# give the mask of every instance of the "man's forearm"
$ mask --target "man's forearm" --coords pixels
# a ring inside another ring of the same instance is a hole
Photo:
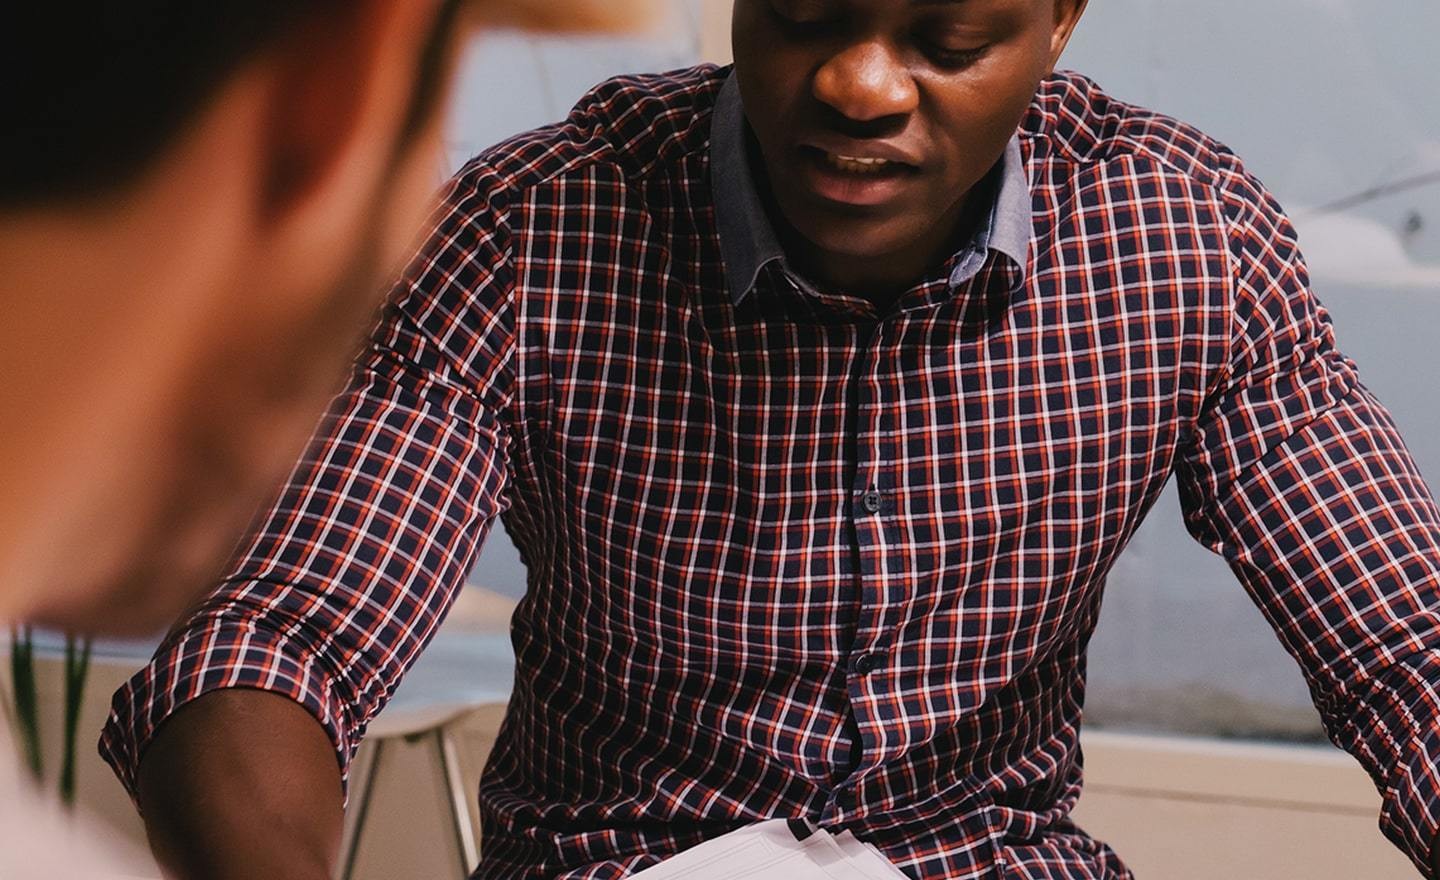
[[[224,880],[264,877],[268,880],[330,880],[343,823],[341,778],[331,742],[313,716],[287,698],[257,690],[235,689],[210,693],[185,706],[164,724],[146,753],[139,769],[139,798],[151,846],[167,876],[184,880]]]

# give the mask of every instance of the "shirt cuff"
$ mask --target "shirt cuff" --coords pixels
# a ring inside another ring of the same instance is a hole
[[[99,743],[100,755],[112,768],[138,806],[138,767],[157,730],[180,708],[204,694],[227,688],[257,689],[289,697],[313,715],[329,736],[341,768],[342,782],[347,778],[354,740],[343,700],[336,694],[335,679],[315,654],[288,635],[256,627],[253,623],[211,619],[166,638],[153,659],[114,694],[110,713]]]
[[[1365,739],[1382,755],[1388,751],[1397,758],[1382,787],[1383,805],[1379,825],[1386,836],[1409,856],[1424,877],[1431,877],[1431,848],[1440,825],[1440,696],[1435,688],[1440,682],[1440,657],[1429,656],[1419,663],[1403,662],[1391,668],[1391,704],[1379,710],[1380,721]]]

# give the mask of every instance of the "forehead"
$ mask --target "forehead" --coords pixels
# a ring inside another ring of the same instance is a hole
[[[757,0],[762,4],[767,3],[779,7],[818,7],[857,12],[907,11],[967,11],[978,12],[1003,10],[1012,11],[1018,8],[1049,9],[1055,0]]]
[[[918,17],[939,16],[980,23],[995,19],[1017,20],[1049,13],[1053,8],[1054,0],[749,0],[753,5],[771,7],[782,14],[803,17],[845,17],[858,24],[867,20],[880,21],[895,19],[911,20]]]

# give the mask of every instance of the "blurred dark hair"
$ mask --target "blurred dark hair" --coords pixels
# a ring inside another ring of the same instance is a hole
[[[93,196],[122,186],[140,176],[246,58],[274,43],[307,17],[346,13],[347,0],[105,0],[79,4],[42,0],[0,17],[0,206]],[[419,127],[429,116],[439,95],[449,35],[460,0],[445,0],[426,46],[407,119],[407,132]]]

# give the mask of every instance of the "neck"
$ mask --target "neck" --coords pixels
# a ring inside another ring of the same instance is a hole
[[[162,397],[187,356],[197,329],[178,303],[206,302],[216,289],[215,266],[222,259],[210,234],[219,221],[197,224],[191,214],[157,214],[153,200],[138,194],[124,204],[0,211],[0,286],[7,311],[0,329],[0,405],[0,441],[0,619],[27,615],[37,592],[82,581],[75,546],[87,546],[82,562],[87,569],[116,552],[110,537],[121,529],[116,521],[90,521],[83,516],[137,469],[147,452],[130,441],[144,435],[131,427],[165,409]],[[74,541],[79,533],[90,531],[88,543]]]

